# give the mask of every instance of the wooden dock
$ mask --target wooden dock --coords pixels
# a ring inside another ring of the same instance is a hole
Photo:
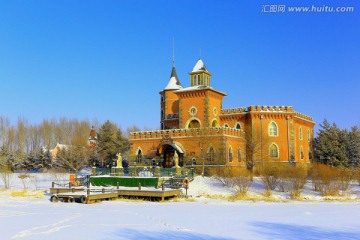
[[[64,202],[79,202],[88,204],[104,200],[114,200],[120,197],[134,197],[143,198],[158,199],[163,201],[167,198],[175,197],[180,195],[180,189],[145,188],[123,187],[118,188],[114,187],[95,188],[75,187],[71,188],[56,188],[54,187],[49,189],[51,194],[50,201],[53,202],[61,201]]]

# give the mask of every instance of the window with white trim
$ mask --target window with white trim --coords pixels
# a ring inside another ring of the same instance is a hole
[[[270,145],[269,150],[269,154],[271,158],[278,158],[279,156],[278,146],[274,143]]]
[[[141,149],[139,149],[137,154],[136,159],[137,163],[141,163],[142,161],[142,153]]]
[[[269,126],[268,127],[268,135],[271,136],[278,136],[278,128],[276,123],[274,122],[270,122]]]
[[[208,161],[213,162],[214,161],[215,153],[214,148],[211,146],[208,153]]]
[[[241,160],[241,150],[242,149],[238,148],[237,153],[237,158],[238,162],[241,162],[242,158]]]
[[[231,162],[233,161],[233,156],[232,147],[230,146],[228,150],[228,161]]]

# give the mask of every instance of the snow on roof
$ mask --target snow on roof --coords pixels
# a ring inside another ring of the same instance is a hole
[[[208,71],[206,67],[201,59],[199,59],[195,65],[192,71],[192,72],[196,72],[203,71],[208,72]]]
[[[209,86],[201,85],[196,85],[198,86],[193,86],[185,88],[183,88],[179,90],[175,91],[175,93],[185,92],[190,91],[194,91],[208,89],[219,93],[223,95],[227,95],[226,93],[216,90],[213,88]]]
[[[164,89],[165,90],[178,90],[183,88],[179,80],[178,79],[175,66],[173,65],[171,73],[170,79],[167,85]]]
[[[165,88],[163,89],[166,90],[179,90],[183,88],[182,86],[178,84],[178,79],[177,81],[176,77],[172,76],[169,81]]]

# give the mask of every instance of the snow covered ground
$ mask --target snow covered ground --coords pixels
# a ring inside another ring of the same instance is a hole
[[[303,193],[304,201],[296,201],[290,200],[287,194],[274,191],[271,201],[227,201],[225,196],[230,196],[234,193],[232,189],[224,187],[213,179],[197,177],[191,182],[188,194],[193,197],[164,202],[132,201],[126,200],[106,201],[94,204],[64,203],[51,203],[47,194],[42,194],[44,190],[48,190],[55,177],[59,182],[61,177],[48,174],[38,174],[38,184],[28,182],[27,193],[22,192],[24,184],[16,175],[12,179],[11,190],[0,190],[0,233],[1,239],[207,239],[211,240],[234,239],[360,239],[360,188],[355,184],[351,185],[351,190],[339,201],[328,201],[311,191],[311,185],[307,185]],[[261,197],[264,190],[259,179],[255,179],[249,195]],[[64,174],[62,181],[66,181],[69,177]],[[0,189],[4,187],[0,180]]]

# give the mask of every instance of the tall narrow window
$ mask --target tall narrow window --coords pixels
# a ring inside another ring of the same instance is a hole
[[[208,153],[208,161],[213,162],[214,160],[215,152],[213,147],[211,146]]]
[[[302,145],[300,148],[300,159],[302,159],[303,161],[304,157],[304,153]]]
[[[240,147],[237,151],[237,156],[238,162],[241,162],[242,158],[241,160],[241,152]]]
[[[197,85],[198,85],[202,84],[200,82],[200,75],[197,75]]]
[[[311,139],[310,130],[307,131],[307,137],[309,142]]]
[[[231,162],[233,161],[233,157],[232,148],[230,145],[228,152],[228,161]]]
[[[275,122],[271,122],[268,127],[268,135],[271,136],[278,136],[278,128]]]
[[[279,156],[278,148],[276,144],[275,145],[274,143],[270,145],[269,150],[269,154],[271,158],[278,158]]]
[[[141,163],[142,161],[142,152],[139,148],[136,159],[137,163]]]
[[[303,140],[303,131],[301,126],[299,129],[299,136],[300,140]]]

